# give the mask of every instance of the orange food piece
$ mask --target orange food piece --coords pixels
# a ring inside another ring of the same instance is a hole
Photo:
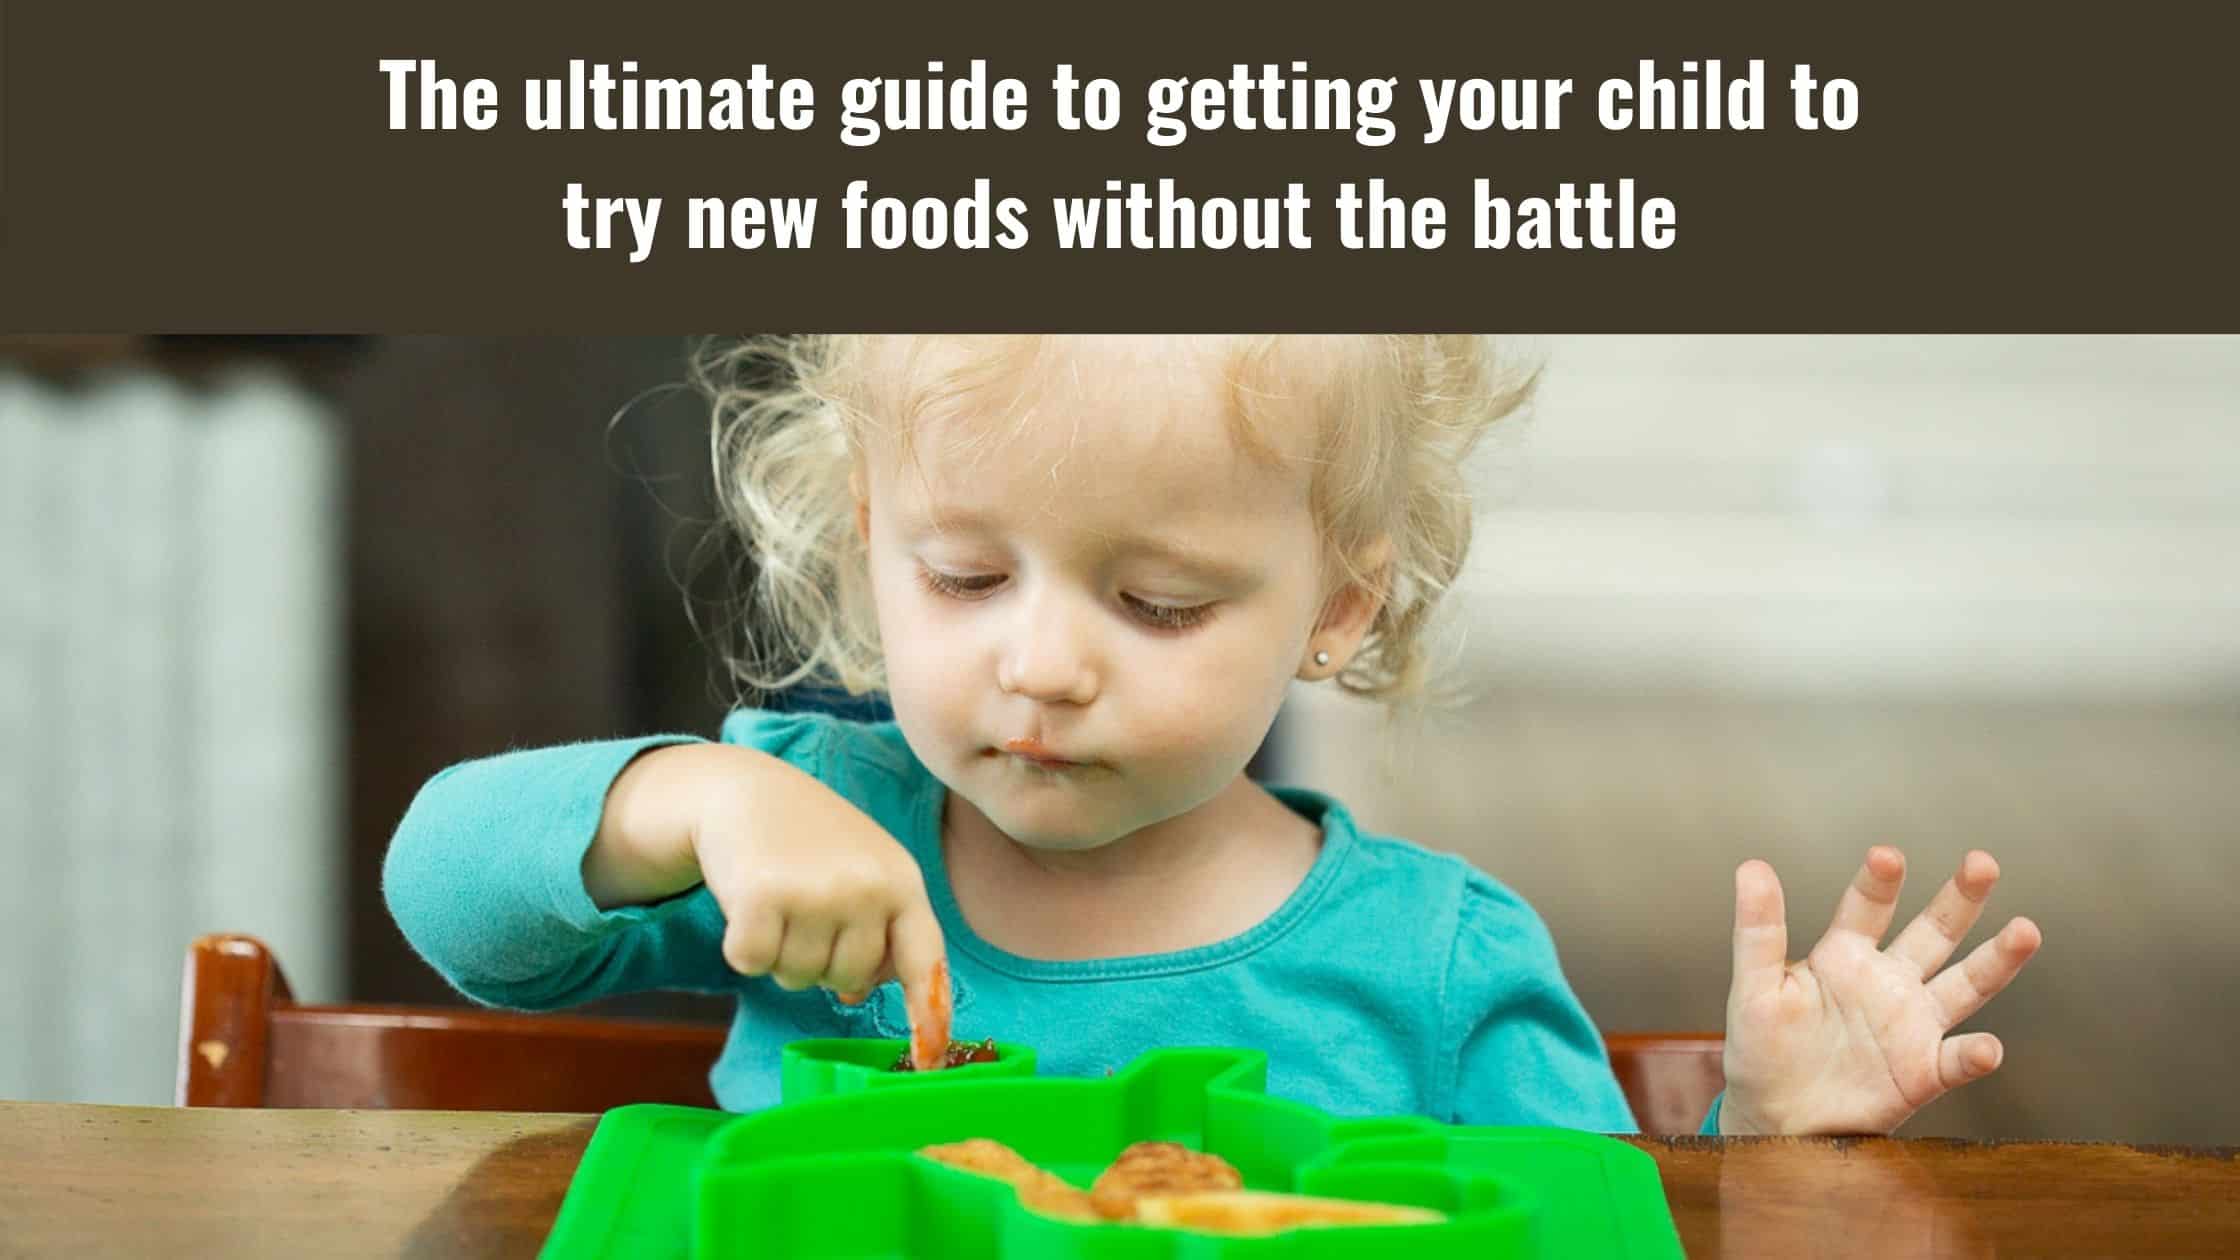
[[[938,1162],[1013,1185],[1025,1207],[1043,1214],[1075,1222],[1116,1222],[1234,1236],[1267,1235],[1300,1228],[1437,1224],[1448,1219],[1441,1213],[1419,1207],[1244,1190],[1238,1169],[1219,1157],[1169,1142],[1142,1142],[1123,1150],[1086,1193],[1041,1168],[1000,1142],[980,1138],[922,1148],[919,1153]]]
[[[948,968],[945,959],[934,963],[923,1010],[913,1016],[911,1032],[911,1048],[914,1065],[917,1071],[934,1071],[946,1066],[946,1053],[951,1042],[953,1010]]]
[[[1094,1182],[1089,1197],[1099,1216],[1109,1220],[1135,1220],[1138,1200],[1148,1196],[1174,1196],[1206,1191],[1241,1189],[1243,1183],[1240,1171],[1219,1156],[1197,1151],[1172,1142],[1141,1142],[1126,1148]]]
[[[1447,1218],[1441,1213],[1418,1207],[1242,1190],[1230,1190],[1171,1196],[1147,1196],[1136,1201],[1136,1220],[1141,1224],[1230,1235],[1271,1234],[1297,1228],[1441,1223]]]
[[[988,1139],[971,1139],[962,1142],[925,1147],[917,1153],[964,1171],[1001,1180],[1015,1187],[1023,1204],[1029,1209],[1060,1218],[1079,1221],[1096,1220],[1088,1194],[1035,1165],[1004,1144]]]

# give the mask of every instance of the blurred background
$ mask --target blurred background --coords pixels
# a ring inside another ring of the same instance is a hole
[[[1259,767],[1346,798],[1370,827],[1464,854],[1535,902],[1589,1011],[1610,1031],[1716,1030],[1723,1020],[1733,866],[1757,855],[1781,872],[1801,955],[1870,843],[1898,843],[1910,857],[1909,916],[1972,846],[1994,851],[2006,876],[1976,941],[2017,912],[2046,929],[2046,952],[1976,1023],[2007,1039],[2005,1068],[1919,1116],[1908,1135],[2240,1142],[2240,1101],[2221,1085],[2240,1018],[2240,559],[2240,338],[1652,337],[1540,339],[1549,368],[1539,407],[1484,454],[1479,535],[1450,627],[1451,703],[1401,722],[1318,689],[1295,694]],[[421,782],[447,764],[511,747],[670,729],[712,735],[733,695],[686,610],[720,597],[722,565],[693,566],[708,518],[705,416],[683,382],[682,338],[109,338],[0,338],[0,1098],[165,1103],[176,1067],[179,974],[187,942],[202,931],[251,931],[272,942],[302,1000],[454,1001],[388,923],[377,884],[386,838]],[[619,1012],[720,1018],[699,999],[651,997],[609,1004]]]

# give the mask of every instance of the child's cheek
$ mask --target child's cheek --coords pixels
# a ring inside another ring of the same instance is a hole
[[[923,644],[889,656],[890,700],[899,716],[906,710],[918,725],[933,729],[952,739],[969,732],[971,712],[969,674],[960,662],[934,644]]]
[[[1141,703],[1135,706],[1143,747],[1159,750],[1158,760],[1181,765],[1203,765],[1209,770],[1248,760],[1265,730],[1257,715],[1269,709],[1251,670],[1238,667],[1237,663],[1215,661],[1187,668],[1168,668],[1147,674],[1153,684],[1138,696]]]
[[[874,591],[889,694],[897,708],[940,708],[955,702],[943,693],[954,693],[970,676],[977,659],[973,637],[956,624],[960,611],[919,588],[907,559],[889,558],[874,569]]]
[[[959,702],[964,671],[946,662],[952,654],[937,636],[911,634],[908,627],[882,624],[889,704],[914,748],[933,765],[939,765],[963,727],[959,714],[970,711]]]

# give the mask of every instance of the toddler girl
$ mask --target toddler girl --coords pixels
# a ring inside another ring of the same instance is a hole
[[[1633,1128],[1598,1035],[1568,987],[1544,926],[1515,893],[1465,863],[1361,830],[1342,804],[1307,790],[1263,788],[1242,773],[1295,680],[1403,702],[1424,685],[1424,623],[1461,567],[1471,528],[1463,458],[1530,390],[1486,339],[1462,335],[1276,338],[822,337],[752,343],[704,362],[699,378],[714,398],[718,487],[754,556],[755,633],[735,663],[765,689],[812,680],[888,697],[892,724],[739,710],[714,743],[660,736],[519,752],[449,768],[426,785],[400,826],[385,867],[388,902],[409,940],[455,986],[482,1003],[541,1009],[657,986],[735,994],[737,1015],[711,1082],[723,1106],[744,1111],[778,1100],[778,1047],[801,1038],[909,1035],[927,1068],[951,1031],[1036,1046],[1045,1073],[1101,1075],[1160,1045],[1236,1045],[1267,1051],[1269,1090],[1346,1115],[1413,1113],[1461,1123]],[[1903,860],[1875,849],[1807,962],[1788,963],[1779,883],[1761,862],[1739,870],[1725,1097],[1707,1130],[1885,1132],[1943,1091],[1992,1071],[2002,1051],[1989,1034],[1945,1035],[2011,979],[2039,943],[2024,919],[1939,974],[1997,877],[1978,853],[1885,952]]]

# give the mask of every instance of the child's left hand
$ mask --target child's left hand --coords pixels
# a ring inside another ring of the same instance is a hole
[[[1939,971],[1975,923],[2000,873],[1990,854],[1970,851],[1957,874],[1885,950],[1879,944],[1892,922],[1906,865],[1896,848],[1875,847],[1843,897],[1828,930],[1803,962],[1788,962],[1785,909],[1779,880],[1766,862],[1748,861],[1736,873],[1734,973],[1728,1004],[1724,1061],[1728,1088],[1718,1126],[1723,1134],[1888,1133],[1927,1103],[1998,1068],[2004,1052],[1997,1038],[1985,1032],[1946,1036],[2007,985],[2037,951],[2043,938],[2033,922],[2018,917],[1956,965]]]

